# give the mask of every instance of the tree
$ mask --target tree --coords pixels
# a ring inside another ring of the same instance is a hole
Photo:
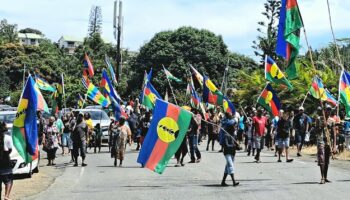
[[[17,25],[15,24],[8,24],[7,20],[5,19],[4,19],[0,21],[0,44],[9,43],[13,43],[17,42]]]
[[[39,35],[43,35],[41,31],[36,29],[30,28],[27,28],[19,30],[19,33],[34,33]]]
[[[224,43],[221,36],[217,36],[213,33],[207,30],[202,29],[202,30],[190,27],[182,27],[173,31],[165,31],[157,33],[148,43],[141,47],[140,52],[136,58],[135,63],[135,67],[138,74],[129,82],[138,84],[132,84],[132,87],[140,87],[144,71],[148,71],[153,67],[153,81],[160,93],[164,93],[167,86],[166,80],[162,70],[162,64],[166,67],[177,77],[181,78],[185,82],[181,84],[174,83],[174,88],[185,87],[186,77],[189,71],[189,65],[191,64],[195,67],[202,73],[209,75],[211,79],[218,80],[223,74],[229,54],[227,47]],[[134,91],[134,88],[129,88],[129,91]]]
[[[90,13],[89,25],[88,29],[88,33],[90,37],[97,33],[101,34],[102,32],[102,14],[101,7],[99,6],[92,6]]]
[[[255,55],[260,57],[261,63],[263,63],[265,58],[265,55],[269,55],[271,57],[275,60],[277,60],[277,56],[275,52],[276,43],[277,39],[277,27],[279,15],[279,11],[281,7],[281,3],[280,1],[272,0],[267,0],[264,4],[265,11],[261,13],[266,19],[267,20],[257,22],[259,26],[256,30],[260,33],[259,34],[254,42],[253,40],[253,45],[252,47],[254,50]]]

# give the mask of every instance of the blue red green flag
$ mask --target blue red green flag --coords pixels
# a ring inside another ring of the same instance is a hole
[[[204,76],[203,83],[203,102],[208,103],[215,105],[222,105],[224,96],[217,88],[207,76]]]
[[[20,156],[23,158],[26,163],[30,163],[30,162],[38,157],[38,144],[37,121],[37,110],[43,106],[38,97],[41,95],[39,90],[35,88],[35,83],[32,77],[30,75],[27,80],[26,84],[23,90],[21,98],[18,105],[16,117],[13,123],[12,133],[13,143]]]
[[[177,151],[185,137],[193,114],[188,111],[173,104],[157,99],[156,102],[152,120],[141,150],[138,157],[137,162],[141,164],[147,168],[157,173],[162,174],[164,171],[169,161]]]
[[[293,87],[286,77],[285,77],[283,73],[272,58],[268,56],[266,56],[265,59],[265,78],[270,81],[275,83],[284,85],[288,87],[291,91],[293,88]]]
[[[297,76],[297,70],[295,64],[296,57],[298,56],[300,45],[300,30],[303,26],[302,19],[299,10],[297,0],[282,0],[281,3],[280,16],[278,28],[278,32],[276,48],[276,53],[284,58],[288,62],[287,66],[286,73],[289,79],[295,79]]]
[[[267,84],[266,86],[259,97],[258,98],[257,102],[264,108],[274,116],[278,116],[279,114],[279,110],[281,109],[281,105],[279,100],[275,92],[270,84]]]
[[[84,66],[83,75],[85,76],[89,76],[91,79],[94,75],[94,68],[91,61],[90,60],[90,59],[86,53],[85,52],[83,64]]]
[[[233,115],[233,113],[234,115],[236,111],[235,107],[231,101],[225,96],[223,100],[223,108],[225,113],[229,113]]]

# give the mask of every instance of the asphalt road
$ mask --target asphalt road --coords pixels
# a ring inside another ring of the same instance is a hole
[[[313,158],[295,159],[293,163],[277,163],[271,152],[264,151],[262,155],[262,163],[253,163],[253,157],[248,157],[242,152],[237,154],[235,163],[236,173],[236,178],[241,184],[237,187],[220,187],[225,161],[222,153],[204,151],[204,145],[200,146],[202,154],[202,162],[195,164],[188,164],[184,167],[174,167],[175,159],[171,160],[163,175],[159,175],[147,169],[142,168],[135,162],[139,153],[128,147],[123,168],[113,166],[113,161],[107,152],[96,154],[88,154],[87,160],[88,166],[84,168],[80,167],[73,167],[67,163],[69,158],[65,157],[64,163],[58,167],[65,167],[64,171],[47,190],[26,199],[82,199],[86,200],[91,199],[147,199],[151,200],[162,199],[235,199],[270,199],[305,199],[309,200],[316,199],[349,199],[350,181],[350,162],[332,162],[329,171],[329,179],[334,182],[323,185],[317,184],[320,180],[319,169]],[[232,183],[228,178],[227,183]],[[189,161],[188,155],[185,160]]]

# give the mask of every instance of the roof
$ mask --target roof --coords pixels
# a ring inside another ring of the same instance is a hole
[[[38,34],[32,33],[18,33],[18,38],[22,38],[35,39],[43,39],[43,36]]]
[[[83,42],[83,38],[74,37],[74,36],[63,35],[59,40],[63,39],[65,41],[79,42]]]

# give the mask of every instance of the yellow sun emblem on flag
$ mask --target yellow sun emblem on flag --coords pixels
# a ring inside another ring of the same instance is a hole
[[[157,133],[160,139],[161,140],[166,143],[170,143],[174,141],[176,138],[175,133],[176,135],[179,130],[179,128],[177,122],[173,119],[169,117],[164,117],[158,122],[157,129]]]
[[[273,95],[271,91],[268,91],[265,99],[265,103],[269,105],[273,97]]]
[[[152,93],[151,93],[147,96],[151,99],[149,100],[154,104],[156,100],[156,95]]]
[[[271,67],[271,68],[270,72],[273,78],[282,79],[284,76],[282,72],[280,70],[276,64],[273,64]]]

